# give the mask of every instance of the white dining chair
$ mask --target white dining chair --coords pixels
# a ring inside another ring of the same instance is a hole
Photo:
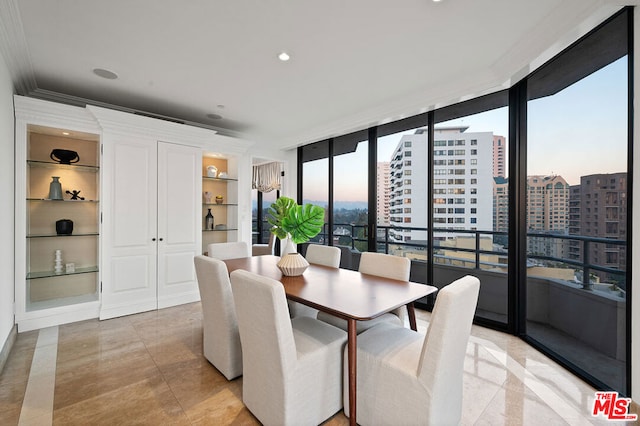
[[[242,398],[245,405],[263,425],[318,425],[342,409],[342,353],[348,337],[344,331],[309,317],[289,318],[283,285],[278,281],[242,270],[231,272],[231,284],[233,290],[243,351],[243,381]]]
[[[341,254],[340,249],[336,247],[314,244],[309,244],[306,252],[305,259],[311,264],[326,266],[334,268],[338,268],[340,264]],[[318,314],[318,310],[294,301],[288,301],[289,312],[291,318],[302,316],[307,316],[316,318]]]
[[[207,248],[208,252],[208,256],[222,260],[240,258],[251,257],[250,249],[247,243],[243,241],[238,242],[210,243]]]
[[[390,255],[382,253],[366,252],[362,252],[359,267],[359,272],[391,279],[402,281],[408,281],[410,274],[410,261],[408,258]],[[371,320],[365,321],[356,321],[356,328],[358,334],[382,322],[390,322],[402,326],[406,317],[406,307],[403,306]],[[321,320],[347,331],[347,321],[325,312],[319,312],[317,318]]]
[[[439,290],[426,336],[406,328],[389,323],[379,324],[358,336],[357,345],[357,420],[360,425],[409,424],[440,425],[456,425],[461,422],[464,360],[479,293],[480,282],[476,277],[466,276]],[[345,403],[345,415],[349,415],[348,404]],[[345,391],[343,400],[348,401],[348,395]]]
[[[230,381],[242,374],[242,353],[235,309],[227,267],[223,261],[206,256],[195,256],[194,261],[201,300],[203,319],[202,325],[203,331],[203,350],[205,358],[210,362]]]
[[[309,244],[305,256],[306,259],[309,263],[326,266],[339,269],[341,257],[341,251],[338,247],[315,244]]]

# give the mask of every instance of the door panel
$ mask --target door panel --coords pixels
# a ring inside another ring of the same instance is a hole
[[[157,249],[156,235],[157,225],[156,217],[157,193],[156,178],[157,174],[157,142],[152,140],[134,140],[123,138],[116,138],[105,135],[103,166],[105,178],[103,192],[106,207],[103,208],[103,257],[102,278],[103,282],[100,318],[105,319],[157,308],[156,279]]]
[[[200,206],[202,201],[201,150],[198,148],[160,142],[158,148],[158,259],[160,267],[158,271],[158,306],[161,308],[199,300],[199,293],[193,265],[193,257],[200,254],[201,240],[201,228]]]

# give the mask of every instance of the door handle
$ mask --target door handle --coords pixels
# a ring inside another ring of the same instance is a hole
[[[163,238],[159,238],[159,241],[163,241]]]
[[[155,242],[156,240],[156,238],[152,238],[152,241]]]

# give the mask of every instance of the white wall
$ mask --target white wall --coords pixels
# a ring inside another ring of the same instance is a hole
[[[0,332],[0,350],[2,349],[14,325],[14,311],[13,307],[14,297],[14,136],[13,85],[5,62],[0,54],[0,195],[3,199],[0,203]]]

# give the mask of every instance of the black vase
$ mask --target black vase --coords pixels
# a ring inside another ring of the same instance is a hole
[[[61,219],[57,221],[56,222],[56,231],[58,235],[71,235],[73,230],[73,221],[68,219]]]

